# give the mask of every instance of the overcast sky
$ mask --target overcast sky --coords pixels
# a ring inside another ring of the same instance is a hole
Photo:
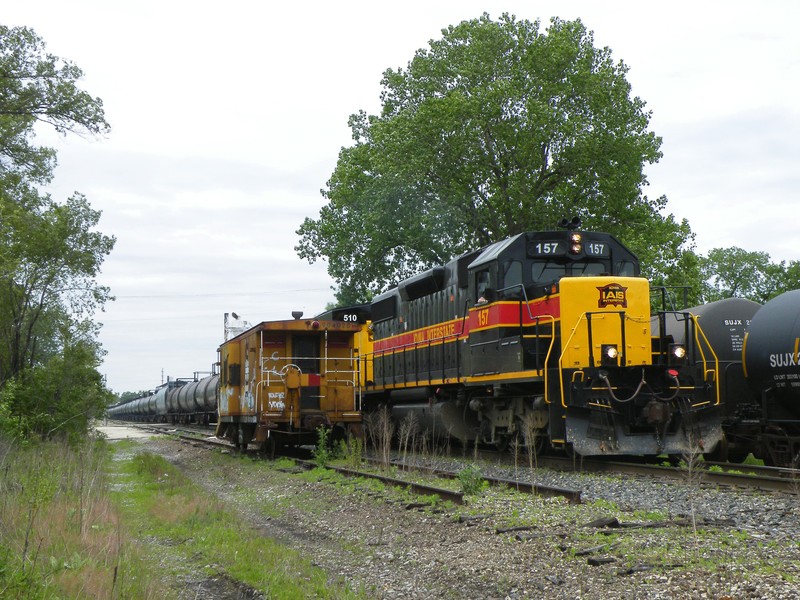
[[[235,312],[252,323],[289,317],[293,309],[316,315],[333,297],[324,263],[310,265],[295,255],[296,230],[305,216],[316,217],[323,202],[320,192],[335,167],[339,149],[351,143],[347,117],[360,109],[378,113],[381,75],[386,68],[405,67],[415,51],[441,35],[442,28],[488,12],[494,20],[504,11],[525,19],[578,18],[595,34],[595,46],[606,46],[630,68],[627,79],[652,112],[651,130],[663,138],[663,159],[648,170],[650,197],[668,196],[668,211],[691,222],[700,252],[731,246],[769,253],[774,261],[800,259],[797,204],[800,157],[800,2],[677,1],[657,3],[606,0],[402,2],[358,1],[279,3],[232,0],[222,3],[169,0],[133,2],[29,0],[4,4],[0,24],[33,27],[51,53],[76,63],[86,73],[80,87],[102,99],[112,132],[103,139],[39,137],[58,150],[59,166],[50,192],[59,200],[79,190],[102,215],[100,230],[117,238],[116,248],[105,263],[100,280],[118,298],[97,318],[104,324],[100,339],[108,353],[102,371],[114,392],[153,388],[165,377],[191,377],[195,371],[209,371],[223,334],[223,313]]]

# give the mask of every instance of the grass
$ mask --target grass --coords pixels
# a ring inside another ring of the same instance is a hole
[[[157,578],[151,576],[139,547],[126,535],[118,514],[108,495],[104,469],[108,456],[108,447],[101,441],[92,441],[78,448],[52,443],[22,447],[5,444],[0,454],[0,599],[102,598],[164,598],[164,590]]]
[[[112,447],[100,440],[75,448],[52,443],[22,448],[0,443],[0,599],[166,598],[176,595],[169,582],[188,580],[197,583],[206,578],[241,582],[272,598],[366,598],[364,590],[349,588],[343,581],[330,578],[296,551],[254,531],[251,523],[239,519],[232,507],[206,493],[161,457],[139,452],[137,442],[118,442]],[[611,530],[582,527],[598,517],[616,516],[622,522],[667,521],[669,516],[664,510],[628,512],[614,503],[601,500],[575,507],[558,498],[542,498],[499,487],[471,495],[459,513],[489,516],[498,528],[527,526],[550,541],[554,551],[548,560],[586,561],[577,551],[603,545],[602,553],[616,558],[615,569],[647,564],[655,574],[680,570],[705,574],[723,570],[769,575],[777,572],[772,556],[776,541],[764,542],[744,531],[698,528],[696,533],[680,526]],[[209,452],[207,464],[240,501],[257,508],[263,516],[279,517],[298,507],[313,514],[331,510],[351,493],[376,502],[418,500],[407,492],[372,480],[344,477],[322,467],[293,476],[277,470],[294,464],[286,461],[267,462]],[[271,495],[267,503],[255,488],[234,487],[234,482],[292,478],[297,477],[335,487],[340,493],[320,495],[313,486],[287,496]],[[456,513],[454,506],[431,500],[431,508]],[[525,544],[508,534],[510,544]],[[790,581],[798,571],[781,574]],[[743,559],[742,547],[751,549]]]
[[[174,581],[233,580],[262,592],[266,597],[279,599],[330,598],[361,598],[365,595],[331,579],[298,552],[256,532],[218,500],[208,495],[162,457],[147,453],[136,453],[136,442],[119,442],[112,447],[100,439],[76,448],[59,444],[44,444],[22,447],[0,443],[0,600],[34,600],[103,598],[161,599],[175,596]],[[258,469],[246,461],[225,461],[228,468]]]
[[[331,581],[325,572],[315,567],[300,552],[254,532],[252,526],[238,518],[236,513],[217,499],[205,493],[162,457],[147,453],[135,455],[133,460],[119,463],[118,480],[125,488],[114,493],[126,521],[136,528],[140,536],[153,540],[155,546],[168,547],[178,568],[197,569],[197,565],[204,565],[208,577],[226,576],[262,592],[266,597],[286,600],[309,598],[359,598],[359,594],[352,591],[341,581]]]

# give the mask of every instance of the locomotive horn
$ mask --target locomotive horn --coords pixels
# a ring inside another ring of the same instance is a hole
[[[570,221],[565,218],[559,221],[558,227],[561,228],[570,230],[570,231],[578,229],[581,225],[581,221],[580,217],[575,216]]]

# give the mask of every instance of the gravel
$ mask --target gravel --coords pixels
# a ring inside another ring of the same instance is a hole
[[[411,509],[395,494],[343,487],[286,474],[255,479],[233,459],[225,472],[209,468],[208,451],[159,437],[140,441],[143,449],[162,454],[206,489],[230,505],[253,526],[254,535],[268,535],[304,552],[333,579],[342,580],[371,598],[515,599],[520,598],[603,598],[800,599],[800,494],[783,495],[715,489],[686,482],[536,470],[534,483],[583,490],[583,505],[571,506],[560,498],[543,498],[495,490],[469,497],[466,505],[445,510]],[[184,598],[220,598],[224,596],[204,593],[198,580],[178,582]],[[512,469],[480,465],[483,474],[513,479]],[[586,525],[599,519],[612,526],[594,527]],[[516,475],[530,474],[528,469],[519,469]]]

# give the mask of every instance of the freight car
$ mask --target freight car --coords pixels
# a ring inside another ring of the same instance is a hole
[[[216,422],[216,436],[230,440],[237,448],[243,448],[253,441],[273,450],[276,445],[313,443],[317,439],[317,427],[331,428],[334,437],[361,433],[361,393],[357,339],[364,335],[362,323],[317,319],[302,319],[302,313],[296,312],[291,320],[267,321],[243,331],[226,341],[218,348],[220,373],[196,380],[172,380],[160,386],[152,394],[107,409],[110,418],[154,422]]]
[[[700,341],[706,354],[715,352],[719,365],[719,383],[722,402],[722,422],[723,436],[715,451],[706,453],[707,458],[722,461],[741,462],[756,448],[761,432],[761,410],[757,399],[751,391],[746,380],[742,364],[742,354],[746,332],[755,314],[762,306],[757,303],[743,298],[729,298],[689,308],[685,311],[697,318],[707,336]],[[671,314],[666,323],[667,332],[679,343],[684,343],[686,332],[682,321]],[[653,332],[658,325],[653,321]]]
[[[723,401],[723,439],[715,451],[707,456],[712,459],[736,462],[744,460],[750,453],[771,465],[796,466],[800,460],[800,364],[797,359],[800,341],[800,289],[779,296],[763,305],[740,298],[730,298],[688,309],[701,323],[707,335],[706,346],[714,349],[720,362],[720,390]],[[667,327],[676,340],[683,340],[683,333],[679,323],[673,320]]]
[[[398,429],[405,419],[427,430],[444,432],[466,444],[483,443],[504,447],[516,439],[584,455],[634,455],[681,454],[696,448],[713,449],[721,439],[719,380],[719,366],[714,355],[696,341],[704,338],[696,318],[686,312],[664,311],[657,320],[661,328],[651,335],[650,285],[640,274],[639,260],[612,235],[580,231],[580,221],[563,222],[564,230],[522,233],[466,254],[406,280],[374,298],[370,306],[372,349],[363,348],[366,411],[388,407]],[[666,313],[682,322],[686,335],[679,343],[666,331]]]
[[[109,417],[117,419],[150,422],[197,423],[208,424],[217,421],[217,404],[219,375],[214,374],[201,378],[197,375],[192,379],[181,379],[169,380],[155,389],[152,393],[128,402],[109,407],[107,413]]]
[[[794,290],[783,294],[769,301],[755,313],[747,330],[743,350],[743,371],[759,410],[759,436],[753,448],[754,455],[761,458],[768,464],[797,466],[800,461],[800,290]]]

